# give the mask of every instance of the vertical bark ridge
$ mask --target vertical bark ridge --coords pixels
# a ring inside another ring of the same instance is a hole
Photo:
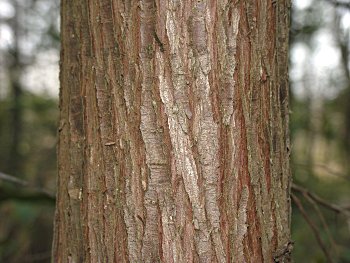
[[[276,228],[288,226],[279,220],[280,213],[285,214],[290,205],[284,191],[289,191],[287,185],[276,184],[275,171],[279,171],[279,178],[290,178],[288,170],[279,165],[282,160],[289,159],[286,155],[286,148],[282,145],[286,141],[280,138],[286,135],[279,133],[286,123],[282,124],[283,120],[275,117],[270,118],[269,111],[273,115],[283,112],[278,101],[270,101],[271,97],[278,99],[276,92],[279,88],[280,83],[285,82],[282,78],[269,78],[274,75],[278,67],[286,68],[286,64],[281,65],[276,63],[274,56],[276,46],[273,41],[282,42],[280,38],[271,39],[265,36],[275,35],[280,24],[276,23],[276,7],[274,3],[261,1],[247,1],[241,6],[244,17],[241,21],[242,34],[239,34],[240,50],[239,60],[246,68],[242,73],[240,84],[244,83],[244,87],[241,89],[243,112],[247,142],[246,154],[248,158],[249,184],[249,198],[251,203],[250,207],[255,207],[255,211],[248,211],[248,219],[249,225],[246,242],[247,247],[252,246],[251,249],[261,246],[261,250],[250,254],[248,260],[268,262],[273,257],[274,251],[288,243],[286,236],[282,238],[276,235]],[[271,20],[266,21],[266,16],[271,17]],[[284,20],[284,30],[286,27],[286,20]],[[270,79],[276,80],[274,84]],[[286,210],[281,209],[282,205]],[[279,142],[274,141],[278,138]]]
[[[220,232],[220,214],[218,202],[218,191],[217,193],[219,174],[219,138],[218,125],[214,118],[213,91],[216,87],[209,84],[209,74],[212,69],[212,63],[213,57],[211,57],[213,26],[213,22],[215,18],[216,6],[209,7],[211,1],[198,1],[193,4],[189,22],[189,31],[194,63],[192,69],[194,81],[194,93],[195,99],[194,108],[194,127],[193,132],[198,141],[197,145],[199,161],[198,166],[198,172],[203,180],[202,191],[204,194],[204,206],[208,223],[209,233],[206,233],[211,239],[216,254],[214,258],[220,262],[224,261],[225,255]],[[213,15],[208,11],[213,9]]]
[[[92,83],[94,83],[94,89],[90,91],[89,97],[95,98],[95,101],[90,101],[91,106],[94,110],[88,113],[87,117],[93,126],[88,130],[92,131],[91,136],[87,138],[89,146],[89,154],[91,161],[89,180],[87,185],[88,197],[88,217],[89,233],[92,241],[89,245],[89,249],[98,253],[91,254],[91,260],[95,261],[103,258],[109,261],[115,260],[114,247],[103,246],[103,244],[117,244],[121,254],[125,253],[123,243],[124,239],[116,239],[114,235],[110,235],[110,231],[117,228],[116,222],[122,219],[121,214],[121,207],[117,204],[122,201],[122,197],[119,193],[120,186],[118,181],[119,173],[123,168],[116,159],[116,151],[121,151],[118,143],[116,147],[116,141],[120,141],[120,133],[117,128],[113,124],[119,121],[115,114],[112,96],[117,83],[114,68],[111,64],[111,58],[118,59],[118,48],[114,42],[114,32],[118,28],[113,28],[112,11],[111,5],[109,1],[96,2],[90,1],[89,6],[90,22],[93,18],[97,23],[91,23],[91,38],[94,49],[94,60],[91,75]],[[102,244],[99,240],[103,240]]]
[[[290,186],[291,179],[290,181],[289,151],[290,147],[289,134],[289,115],[288,100],[289,96],[288,71],[288,45],[289,31],[284,30],[289,27],[290,17],[290,12],[283,12],[283,10],[290,10],[291,6],[290,1],[286,1],[282,1],[276,5],[276,33],[279,37],[276,46],[277,53],[275,53],[276,65],[276,79],[278,79],[278,93],[276,96],[279,102],[279,111],[275,111],[275,114],[279,116],[278,128],[281,130],[280,137],[277,137],[280,144],[280,152],[276,151],[279,155],[279,161],[282,172],[279,170],[279,179],[281,182],[281,186],[284,191],[281,191],[279,198],[281,198],[284,203],[280,204],[286,209],[281,209],[276,205],[275,210],[278,212],[276,221],[279,226],[284,227],[290,226],[291,222],[291,213]],[[277,244],[278,247],[285,247],[289,240],[288,241],[289,236],[282,232],[278,231],[279,242]],[[283,260],[288,260],[288,257],[284,257]]]
[[[113,71],[117,73],[117,79],[112,82],[112,87],[118,87],[114,89],[113,96],[115,100],[114,109],[118,114],[119,121],[115,123],[124,123],[124,125],[119,125],[120,139],[116,141],[120,148],[122,153],[117,156],[118,161],[123,164],[120,179],[124,183],[124,187],[117,189],[122,197],[125,193],[125,204],[119,201],[123,208],[123,219],[119,219],[125,224],[127,235],[127,246],[123,249],[127,250],[129,262],[142,262],[142,238],[144,230],[144,224],[145,218],[143,206],[143,191],[146,190],[147,174],[144,157],[143,147],[138,143],[142,140],[139,129],[140,123],[140,112],[139,114],[141,90],[139,89],[140,83],[140,76],[138,68],[139,60],[139,35],[138,35],[140,19],[139,8],[137,4],[132,5],[128,2],[117,1],[113,1],[112,10],[114,27],[119,29],[115,34],[117,47],[120,58],[110,73],[113,77]],[[118,239],[118,231],[114,234]],[[119,251],[117,246],[114,251]],[[116,258],[114,262],[120,262]],[[109,59],[112,65],[113,60]],[[117,226],[123,226],[121,223]],[[125,120],[133,120],[128,122]]]
[[[216,37],[217,49],[212,51],[217,53],[217,61],[213,72],[218,72],[218,78],[219,84],[218,86],[220,113],[221,118],[220,123],[220,149],[221,167],[222,201],[220,201],[222,217],[221,223],[223,231],[223,238],[227,253],[226,260],[231,261],[237,257],[232,255],[232,243],[230,239],[239,239],[238,227],[231,227],[238,224],[239,219],[237,218],[238,204],[238,189],[234,184],[238,182],[238,169],[234,169],[238,151],[237,142],[238,128],[233,115],[235,109],[237,115],[237,99],[235,99],[236,89],[235,85],[236,79],[235,80],[236,63],[237,38],[238,30],[238,25],[240,18],[240,14],[236,5],[228,1],[219,1],[217,9],[218,14],[216,17],[216,27],[213,38]],[[243,224],[241,233],[245,232]],[[241,244],[242,240],[237,242]]]
[[[170,165],[170,155],[166,140],[164,133],[164,124],[160,104],[160,95],[155,80],[155,53],[156,45],[162,45],[156,31],[156,4],[154,0],[141,1],[141,22],[140,26],[141,38],[141,66],[142,78],[141,117],[141,130],[143,141],[145,145],[147,166],[149,170],[149,179],[145,196],[145,207],[146,211],[145,232],[143,242],[143,259],[147,262],[160,262],[166,259],[170,262],[177,262],[181,251],[179,243],[179,238],[176,234],[174,225],[175,211],[175,205],[172,195]]]
[[[206,222],[205,209],[201,198],[198,169],[193,154],[188,121],[192,118],[191,106],[188,98],[188,89],[185,76],[187,70],[185,62],[187,54],[183,52],[190,52],[190,50],[182,49],[181,41],[185,42],[189,37],[186,31],[186,24],[177,18],[186,12],[182,9],[186,7],[179,2],[171,2],[166,13],[166,24],[167,36],[169,44],[169,52],[172,58],[169,62],[170,66],[167,72],[163,74],[164,68],[164,64],[167,62],[160,53],[159,66],[161,74],[159,79],[161,94],[168,118],[169,129],[177,171],[183,178],[186,193],[191,203],[192,209],[192,219],[194,226],[194,242],[196,246],[196,251],[200,262],[210,262],[213,256],[211,247],[209,227]],[[187,8],[192,8],[188,5]]]
[[[191,103],[190,99],[189,76],[187,59],[187,48],[183,43],[187,40],[186,21],[178,18],[186,17],[186,4],[179,1],[171,1],[167,4],[162,2],[158,4],[161,17],[157,30],[160,37],[164,42],[166,48],[163,53],[159,48],[156,55],[157,62],[157,75],[159,75],[159,86],[161,98],[167,118],[167,129],[172,147],[172,170],[176,177],[174,183],[175,189],[178,193],[175,197],[177,208],[175,223],[179,230],[178,235],[182,237],[181,245],[183,252],[183,258],[178,262],[189,262],[198,261],[201,257],[202,251],[194,248],[202,246],[195,228],[199,228],[199,222],[203,221],[204,214],[200,207],[199,192],[199,188],[197,182],[198,176],[195,168],[196,164],[191,151],[192,146],[189,129],[190,121],[192,117]],[[187,204],[181,207],[181,203]],[[185,233],[191,233],[190,237]]]
[[[80,57],[74,52],[79,49],[79,45],[81,40],[77,29],[77,25],[80,21],[74,20],[74,14],[79,8],[79,4],[73,4],[71,9],[66,13],[62,13],[63,20],[66,22],[67,29],[67,33],[64,37],[65,41],[61,54],[61,61],[66,61],[70,66],[61,71],[60,78],[62,85],[68,87],[65,89],[60,88],[60,126],[59,130],[60,134],[58,153],[62,158],[58,162],[60,176],[58,178],[58,186],[65,190],[61,195],[57,194],[57,201],[61,204],[56,211],[56,215],[55,234],[60,233],[54,241],[54,245],[58,247],[64,253],[53,253],[53,257],[55,261],[60,262],[64,259],[70,258],[77,261],[83,259],[80,253],[82,249],[82,237],[80,217],[80,196],[81,182],[83,174],[83,155],[84,143],[82,137],[84,133],[83,122],[83,104],[80,95],[80,70],[79,66],[81,63]],[[65,244],[70,242],[70,240],[77,240],[77,242],[71,245],[69,249],[65,249]],[[66,171],[70,171],[69,176],[62,176]],[[63,225],[56,222],[65,222]],[[62,1],[62,5],[66,4]]]

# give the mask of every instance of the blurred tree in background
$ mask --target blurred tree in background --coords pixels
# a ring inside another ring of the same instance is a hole
[[[350,17],[350,1],[318,0],[293,0],[290,54],[292,165],[295,185],[293,191],[294,199],[292,224],[293,238],[295,242],[293,255],[295,262],[350,262],[350,126],[350,69],[349,65]],[[52,197],[41,189],[55,190],[56,162],[55,150],[56,138],[58,93],[59,7],[58,1],[44,0],[0,0],[0,219],[0,262],[49,262],[51,245],[54,204]],[[19,179],[29,181],[30,185],[7,178],[4,174],[9,174]],[[322,197],[325,202],[314,197],[310,192]]]
[[[338,212],[315,201],[305,191],[299,192],[294,187],[294,197],[292,223],[292,237],[295,242],[294,253],[295,262],[350,262],[350,217],[350,190],[350,102],[349,53],[350,1],[316,0],[310,1],[294,1],[291,32],[290,59],[291,109],[292,169],[295,183],[320,196],[329,203],[337,204]]]
[[[51,84],[57,90],[57,69],[59,42],[58,5],[57,1],[43,0],[0,0],[0,171],[30,182],[37,187],[50,189],[54,192],[56,169],[56,127],[58,115],[57,104],[57,91],[53,93],[49,89]],[[37,189],[18,183],[12,183],[2,179],[0,183],[0,262],[49,262],[52,234],[52,221],[54,204],[53,199],[46,199],[44,195],[37,194]]]

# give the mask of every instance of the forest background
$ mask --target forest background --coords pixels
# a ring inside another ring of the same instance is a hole
[[[294,243],[293,257],[295,262],[328,262],[327,257],[331,257],[336,262],[350,262],[350,63],[350,1],[316,0],[293,0],[290,39],[290,125],[292,144],[292,154],[291,163],[294,185],[293,190],[292,239]],[[0,262],[50,262],[56,180],[56,142],[58,115],[59,5],[57,1],[47,0],[0,0],[0,219]]]

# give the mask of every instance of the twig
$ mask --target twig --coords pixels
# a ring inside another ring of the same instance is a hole
[[[55,194],[48,190],[31,184],[28,181],[20,179],[11,175],[10,175],[0,172],[0,181],[4,181],[18,186],[24,187],[29,190],[30,190],[31,193],[24,193],[17,191],[16,192],[12,191],[9,193],[11,191],[6,191],[2,188],[1,191],[0,200],[11,199],[15,199],[24,200],[27,198],[28,200],[33,199],[40,199],[41,197],[53,202],[55,201]]]
[[[324,0],[327,2],[335,6],[336,7],[342,7],[348,9],[350,9],[350,2],[346,2],[333,0]]]
[[[16,184],[23,186],[27,186],[29,183],[26,181],[25,181],[13,176],[0,172],[0,180],[2,180]]]
[[[313,221],[310,219],[305,210],[300,200],[296,195],[292,194],[291,195],[291,196],[294,202],[298,208],[304,218],[310,227],[313,232],[316,239],[318,243],[326,257],[328,262],[333,263],[334,263],[334,261],[329,253],[329,252],[326,247],[321,238],[317,228]]]
[[[332,246],[336,254],[337,252],[337,248],[336,243],[331,234],[327,223],[324,216],[319,208],[318,204],[308,195],[305,193],[303,193],[303,195],[306,199],[313,207],[320,219],[323,226]]]
[[[313,200],[324,207],[336,212],[339,213],[343,214],[348,217],[350,216],[350,212],[345,209],[346,208],[341,207],[338,205],[330,203],[313,193],[312,193],[308,190],[300,186],[293,183],[292,186],[292,190],[300,193],[311,198]]]

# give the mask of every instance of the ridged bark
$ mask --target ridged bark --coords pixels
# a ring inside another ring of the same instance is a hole
[[[53,248],[53,262],[290,262],[290,190],[288,112],[288,58],[289,0],[206,1],[198,0],[146,0],[136,1],[106,0],[74,1],[62,0],[62,29],[60,117],[58,156],[58,189]]]

